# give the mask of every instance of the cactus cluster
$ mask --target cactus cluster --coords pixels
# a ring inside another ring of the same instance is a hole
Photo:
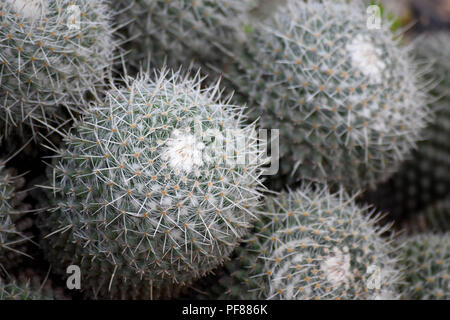
[[[59,152],[52,175],[57,207],[51,214],[42,217],[42,223],[50,227],[53,234],[47,240],[52,253],[52,260],[65,268],[73,262],[89,270],[84,276],[85,285],[94,291],[107,289],[101,296],[119,296],[127,294],[150,293],[152,287],[164,287],[176,284],[181,286],[206,273],[224,261],[250,226],[255,215],[253,209],[258,203],[261,168],[264,160],[253,126],[242,126],[242,109],[222,101],[217,86],[202,88],[199,77],[187,78],[178,73],[163,71],[153,78],[145,74],[127,81],[126,86],[111,88],[104,104],[92,106],[89,114],[82,119],[67,136],[65,148]]]
[[[389,241],[381,237],[389,228],[376,226],[377,216],[366,207],[356,206],[353,197],[348,196],[342,189],[336,193],[331,193],[326,186],[306,184],[295,191],[282,192],[279,196],[265,199],[265,203],[258,215],[262,218],[256,224],[255,229],[245,241],[245,246],[241,249],[240,260],[233,275],[234,279],[227,291],[233,298],[262,299],[392,299],[397,297],[396,285],[400,278],[400,270],[397,266],[397,252]]]
[[[68,107],[72,112],[79,110],[78,102],[83,99],[88,91],[93,91],[103,83],[105,70],[112,62],[115,43],[112,38],[113,29],[111,25],[106,0],[94,1],[82,0],[74,2],[70,0],[7,0],[0,3],[0,128],[5,136],[13,128],[24,125],[31,126],[33,131],[49,122],[56,121],[61,124],[67,117],[64,110]]]
[[[426,90],[420,82],[422,69],[413,60],[408,47],[400,45],[385,23],[379,30],[367,29],[365,10],[357,1],[349,5],[341,1],[288,1],[268,22],[257,24],[248,33],[248,39],[244,50],[239,50],[234,54],[235,62],[225,75],[233,82],[236,90],[248,101],[256,116],[261,117],[260,125],[265,128],[280,128],[280,139],[281,173],[289,175],[294,182],[302,179],[323,180],[340,183],[353,189],[374,185],[390,176],[421,137],[422,128],[426,125],[429,113],[426,104]]]
[[[449,274],[450,160],[449,153],[449,60],[445,32],[411,42],[400,34],[397,20],[383,14],[379,25],[373,25],[367,10],[368,0],[5,0],[0,3],[0,159],[14,154],[0,164],[0,299],[138,299],[195,298],[292,300],[321,299],[450,299]],[[402,226],[403,218],[390,223],[386,212],[395,213],[394,202],[419,215]],[[369,188],[390,193],[384,200],[388,207],[359,196]],[[405,236],[398,237],[394,227],[408,226]],[[262,129],[272,130],[270,143]],[[33,221],[33,225],[25,230],[24,221]]]
[[[119,25],[123,26],[122,31],[126,40],[125,49],[130,52],[126,60],[133,66],[146,65],[150,62],[156,65],[162,65],[165,61],[168,66],[177,69],[181,66],[188,67],[192,64],[205,68],[207,63],[221,63],[225,55],[220,52],[219,48],[230,48],[233,43],[242,39],[242,26],[245,22],[244,14],[256,4],[255,0],[120,0],[113,0],[112,5],[118,14]]]

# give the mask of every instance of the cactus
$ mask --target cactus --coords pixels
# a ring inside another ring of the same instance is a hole
[[[44,295],[39,290],[35,290],[31,288],[28,282],[23,284],[19,284],[15,282],[10,282],[6,283],[5,281],[0,278],[0,301],[3,300],[52,300],[49,296]]]
[[[54,121],[61,123],[67,118],[65,110],[78,111],[79,107],[78,100],[86,98],[87,92],[93,92],[102,85],[106,67],[112,64],[115,43],[112,39],[112,29],[110,25],[110,18],[105,1],[96,1],[80,0],[75,3],[70,0],[6,0],[0,6],[0,40],[0,128],[5,136],[14,127],[20,127],[24,124],[36,131],[38,127],[45,127],[46,123]]]
[[[17,214],[14,202],[20,197],[16,197],[15,189],[21,182],[21,177],[13,177],[7,172],[5,172],[4,166],[4,162],[0,162],[0,167],[0,273],[6,264],[11,266],[13,261],[16,262],[16,255],[27,255],[22,250],[21,245],[29,239],[21,232],[20,228],[15,223]]]
[[[342,189],[332,195],[326,185],[303,184],[297,191],[282,192],[279,196],[266,198],[264,207],[258,214],[261,218],[250,236],[245,239],[245,246],[241,247],[240,259],[229,263],[228,267],[234,279],[226,279],[221,283],[229,285],[228,293],[231,298],[246,299],[393,299],[397,297],[396,287],[400,278],[400,271],[397,267],[397,254],[391,240],[380,237],[390,228],[375,226],[380,215],[375,215],[366,207],[360,207],[355,204],[353,197],[349,197]]]
[[[124,27],[122,31],[128,44],[124,47],[130,51],[126,61],[137,66],[141,63],[145,66],[150,60],[159,68],[165,63],[176,70],[181,66],[187,67],[192,64],[206,68],[206,63],[221,64],[224,56],[217,47],[230,48],[243,37],[241,29],[244,22],[246,11],[253,7],[256,0],[127,0],[114,0],[113,7],[118,14],[117,18]]]
[[[406,277],[405,282],[400,288],[403,299],[421,299],[425,300],[436,299],[442,299],[446,300],[450,299],[450,284],[449,280],[450,260],[450,233],[442,234],[431,234],[429,233],[416,235],[403,240],[403,250],[404,256],[401,261],[402,265],[406,266]]]
[[[248,100],[254,112],[254,117],[261,117],[261,126],[265,128],[280,128],[280,138],[281,174],[287,175],[290,183],[305,179],[338,182],[352,189],[373,186],[389,177],[407,155],[421,136],[421,129],[426,125],[429,113],[426,106],[427,90],[420,84],[422,68],[413,60],[409,47],[401,46],[390,30],[385,20],[378,30],[368,30],[366,12],[359,2],[331,1],[308,1],[290,0],[285,6],[281,6],[270,22],[255,24],[248,31],[248,39],[244,50],[233,52],[234,62],[226,71],[226,77],[233,82],[236,90],[244,100]]]
[[[398,172],[393,175],[387,182],[381,185],[378,189],[367,194],[366,199],[375,204],[382,210],[389,210],[399,220],[407,219],[419,214],[437,202],[442,201],[450,195],[450,141],[450,92],[450,49],[449,45],[450,33],[442,31],[434,34],[425,34],[416,39],[413,44],[417,55],[425,63],[432,63],[432,68],[427,76],[430,80],[438,83],[432,91],[435,101],[430,106],[434,114],[433,122],[426,128],[423,134],[424,140],[418,143],[418,148],[412,154],[411,159],[402,164]]]
[[[47,235],[43,244],[53,265],[64,273],[69,264],[78,264],[83,271],[83,284],[94,297],[137,298],[156,297],[158,290],[152,291],[153,287],[170,292],[170,285],[176,284],[180,287],[207,273],[225,260],[251,225],[253,218],[252,208],[258,204],[261,166],[265,162],[258,140],[253,133],[254,125],[243,126],[243,108],[230,105],[220,99],[219,85],[201,89],[199,73],[191,79],[178,72],[163,71],[155,73],[155,80],[146,74],[139,75],[137,79],[128,78],[124,88],[112,87],[104,104],[94,105],[66,138],[66,148],[60,151],[52,174],[53,188],[57,195],[55,210],[41,219],[41,227]],[[245,145],[234,142],[246,137]]]

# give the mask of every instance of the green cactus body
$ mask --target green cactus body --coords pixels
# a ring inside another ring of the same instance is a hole
[[[256,0],[127,0],[114,0],[113,7],[118,12],[118,18],[125,27],[123,31],[128,43],[125,47],[131,51],[126,61],[137,66],[140,62],[145,66],[148,61],[147,57],[151,57],[151,63],[160,68],[165,61],[169,67],[177,69],[181,66],[188,67],[193,63],[197,66],[206,67],[206,63],[222,63],[224,56],[217,47],[230,49],[241,37],[242,20],[245,16],[246,11],[250,8]]]
[[[39,290],[34,290],[30,287],[28,283],[24,284],[18,284],[14,282],[6,283],[0,278],[0,301],[3,300],[51,300],[51,298],[47,296],[42,294]]]
[[[425,34],[416,39],[414,43],[416,55],[425,63],[433,65],[427,78],[437,83],[432,92],[435,102],[430,105],[434,115],[433,121],[423,132],[424,141],[419,142],[417,148],[412,154],[411,158],[401,165],[398,172],[393,175],[388,181],[375,190],[370,192],[366,196],[366,200],[374,204],[381,210],[389,210],[398,221],[408,219],[426,210],[437,202],[443,201],[450,196],[450,142],[449,138],[450,134],[450,57],[449,50],[450,32],[439,32],[434,34]]]
[[[12,265],[12,262],[16,260],[16,256],[22,254],[21,245],[28,239],[19,229],[15,224],[14,202],[15,194],[15,184],[17,184],[17,178],[13,177],[9,173],[5,173],[4,165],[3,162],[0,166],[0,270],[7,265]]]
[[[258,213],[261,218],[251,236],[246,239],[245,246],[241,247],[240,259],[229,263],[228,267],[234,279],[226,279],[221,282],[229,285],[228,293],[232,298],[245,299],[393,299],[397,297],[396,287],[400,274],[396,266],[397,254],[389,239],[381,238],[381,234],[387,231],[388,227],[379,228],[375,225],[377,220],[367,208],[357,207],[353,198],[349,197],[342,190],[332,195],[325,186],[317,185],[303,185],[297,191],[283,192],[278,197],[267,198],[262,211]]]
[[[141,75],[135,80],[128,80],[126,87],[110,89],[104,105],[93,106],[89,115],[85,116],[66,140],[66,149],[60,152],[53,176],[57,207],[51,215],[41,218],[44,233],[56,233],[43,241],[54,267],[64,269],[70,264],[79,264],[83,272],[83,284],[97,297],[126,298],[145,298],[158,293],[150,290],[155,287],[181,286],[207,273],[226,259],[250,226],[253,218],[252,209],[258,203],[261,168],[264,158],[252,126],[243,126],[242,108],[225,104],[221,101],[218,85],[204,89],[200,87],[201,79],[197,76],[192,79],[162,70],[152,79],[147,75]],[[247,137],[245,145],[239,144],[237,140]],[[222,142],[227,144],[226,150],[221,148]],[[246,159],[245,164],[241,161],[243,155]]]
[[[68,0],[26,0],[6,0],[0,6],[0,112],[2,135],[11,128],[25,124],[31,126],[33,130],[51,121],[63,122],[65,114],[62,110],[64,105],[73,111],[78,110],[77,102],[87,92],[101,85],[104,78],[105,68],[112,63],[114,43],[105,1],[92,1],[82,0],[75,2]]]
[[[403,248],[404,255],[401,261],[401,265],[406,266],[406,277],[404,285],[400,287],[402,298],[407,299],[422,300],[439,299],[450,300],[450,284],[449,280],[450,260],[450,233],[443,234],[429,234],[431,233],[420,234],[404,239]]]
[[[333,1],[316,2],[291,0],[284,6],[280,6],[272,21],[254,26],[248,33],[248,40],[245,49],[234,54],[236,62],[225,74],[234,84],[236,90],[253,108],[255,118],[260,116],[262,128],[280,128],[280,139],[281,173],[289,176],[291,182],[307,179],[342,183],[349,188],[356,189],[380,182],[392,174],[421,136],[421,130],[427,122],[426,91],[419,83],[420,78],[419,67],[412,61],[409,48],[400,46],[385,22],[377,30],[370,30],[367,26],[367,17],[365,11],[357,2]]]

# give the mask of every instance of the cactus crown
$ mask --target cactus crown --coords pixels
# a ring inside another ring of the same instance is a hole
[[[110,272],[104,276],[112,278],[128,277],[135,273],[140,277],[157,285],[188,282],[207,272],[226,259],[250,225],[253,218],[252,208],[258,203],[262,156],[252,125],[243,127],[243,109],[221,102],[219,85],[203,88],[198,74],[193,79],[164,70],[155,74],[155,80],[143,73],[136,79],[126,79],[126,86],[122,88],[115,87],[109,91],[104,105],[92,105],[90,111],[67,137],[65,150],[60,152],[52,175],[59,208],[44,223],[54,219],[53,231],[71,227],[73,240],[84,255],[94,255]]]

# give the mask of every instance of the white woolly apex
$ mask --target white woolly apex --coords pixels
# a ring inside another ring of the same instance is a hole
[[[386,68],[386,64],[382,61],[381,54],[382,53],[381,49],[376,47],[368,38],[361,35],[356,36],[351,43],[347,44],[346,48],[352,60],[352,65],[364,74],[364,75],[368,76],[371,82],[376,84],[381,82],[383,73]]]
[[[335,255],[331,255],[325,258],[321,266],[322,269],[326,275],[328,281],[334,285],[339,286],[343,284],[347,283],[352,280],[353,276],[351,272],[350,259],[350,255],[347,253],[343,253],[339,248],[335,247],[333,249]]]
[[[35,19],[40,18],[45,14],[46,10],[46,2],[43,0],[6,0],[11,4],[12,4],[16,12],[21,15],[25,18],[30,18]]]
[[[197,141],[195,136],[189,133],[178,130],[174,130],[171,138],[166,141],[166,147],[163,151],[163,159],[169,161],[169,165],[176,170],[188,173],[192,171],[196,167],[201,167],[203,164],[202,155],[202,151],[204,148],[204,143]]]

